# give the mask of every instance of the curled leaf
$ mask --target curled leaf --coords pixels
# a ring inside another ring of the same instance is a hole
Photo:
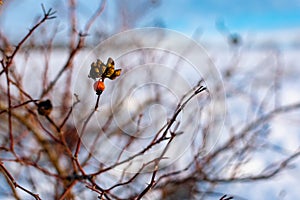
[[[122,70],[120,69],[116,69],[113,74],[109,77],[112,81],[113,80],[117,77],[120,76]]]
[[[97,61],[92,63],[88,77],[93,79],[96,80],[97,78],[101,78],[103,79],[108,78],[112,80],[121,75],[121,69],[119,69],[115,70],[115,64],[113,59],[112,58],[108,58],[106,65],[99,59],[97,59]]]

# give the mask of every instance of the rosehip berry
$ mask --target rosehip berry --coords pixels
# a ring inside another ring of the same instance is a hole
[[[53,107],[51,102],[48,98],[47,100],[39,102],[37,105],[38,109],[38,112],[40,115],[47,116],[51,113]]]
[[[105,87],[104,82],[103,82],[99,80],[100,81],[96,81],[94,84],[94,90],[95,90],[97,95],[99,95],[104,91]]]

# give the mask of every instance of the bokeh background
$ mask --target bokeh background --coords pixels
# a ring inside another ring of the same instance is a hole
[[[129,1],[117,1],[107,2],[103,16],[99,20],[98,25],[104,33],[110,35],[126,29],[152,26],[169,28],[185,34],[204,44],[215,45],[220,46],[224,41],[223,33],[239,34],[244,40],[246,44],[253,46],[257,45],[265,47],[276,47],[280,48],[295,47],[299,46],[299,24],[300,16],[299,11],[300,3],[298,0],[294,0],[287,2],[280,0],[273,1],[269,0],[245,2],[233,1],[181,1],[167,1],[154,0],[150,1],[133,2]],[[66,19],[69,13],[65,10],[68,5],[66,1],[40,1],[28,0],[19,2],[4,0],[4,4],[1,8],[1,28],[3,32],[12,36],[11,39],[16,41],[25,34],[30,26],[39,15],[40,7],[42,3],[47,6],[57,8],[59,20],[59,31],[62,37],[68,28]],[[79,27],[82,26],[88,16],[96,9],[99,2],[95,0],[89,1],[78,1],[78,5],[76,11],[79,15],[78,19]]]
[[[204,47],[223,78],[227,101],[227,116],[224,130],[224,134],[234,130],[238,130],[245,124],[275,108],[285,105],[296,103],[300,101],[300,82],[299,78],[300,72],[299,60],[300,50],[300,0],[267,0],[242,1],[234,0],[223,1],[213,0],[192,0],[188,1],[180,0],[144,0],[140,1],[120,0],[106,1],[103,12],[89,32],[86,43],[88,47],[92,48],[102,41],[117,33],[134,28],[151,27],[159,27],[174,30],[184,34],[197,42]],[[12,0],[4,0],[0,8],[0,33],[8,39],[10,43],[17,44],[21,39],[42,15],[41,4],[48,8],[52,8],[57,11],[57,18],[49,22],[43,38],[38,34],[33,36],[36,43],[42,46],[48,37],[56,31],[53,48],[59,51],[67,47],[71,31],[69,18],[70,12],[68,1],[50,0],[26,0],[22,1]],[[241,170],[245,174],[261,172],[268,163],[281,159],[299,150],[300,142],[300,117],[299,108],[291,113],[275,118],[258,131],[258,150],[253,157]],[[242,199],[299,199],[300,159],[296,158],[283,172],[269,179],[256,181],[238,181],[230,183],[222,183],[211,187],[220,194],[231,194]],[[78,0],[76,9],[77,17],[77,31],[83,30],[87,19],[98,7],[102,1],[92,0],[88,1]],[[220,162],[228,163],[220,172],[225,169],[230,169],[230,163],[225,156]],[[217,197],[205,196],[205,199],[214,199]],[[0,43],[5,43],[4,39]],[[30,46],[30,42],[26,44]]]

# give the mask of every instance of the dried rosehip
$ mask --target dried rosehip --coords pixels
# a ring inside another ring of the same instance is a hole
[[[47,116],[51,113],[53,107],[51,102],[48,98],[47,100],[39,102],[37,105],[38,107],[38,112],[40,115]]]

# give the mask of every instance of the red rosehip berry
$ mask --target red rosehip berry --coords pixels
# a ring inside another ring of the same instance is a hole
[[[96,81],[94,84],[94,90],[95,90],[97,95],[99,95],[104,91],[105,87],[104,82],[103,82],[99,80],[100,81]]]

